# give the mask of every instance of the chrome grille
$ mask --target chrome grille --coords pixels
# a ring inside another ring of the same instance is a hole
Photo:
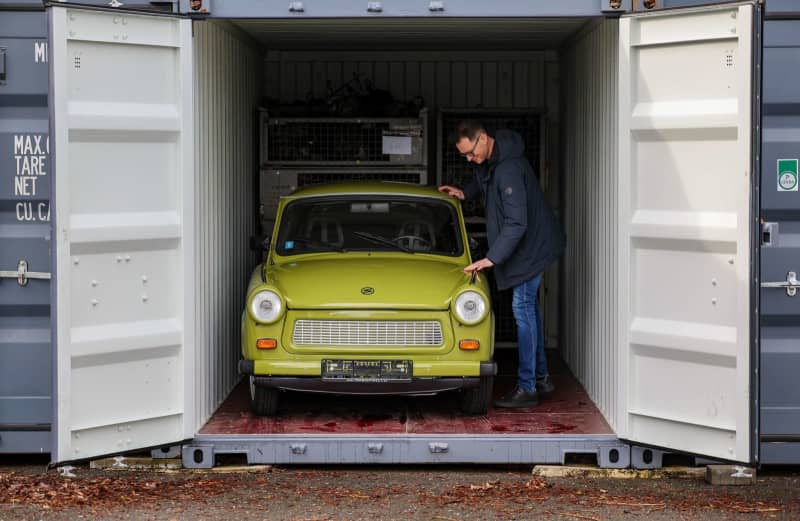
[[[379,346],[383,345],[400,346],[439,346],[443,344],[443,336],[440,321],[374,321],[352,320],[297,320],[294,325],[293,338],[294,345],[320,345],[343,346],[360,345]]]

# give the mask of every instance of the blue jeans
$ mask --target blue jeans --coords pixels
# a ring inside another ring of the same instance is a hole
[[[547,362],[544,347],[544,338],[542,320],[538,302],[538,290],[543,276],[539,275],[513,288],[512,310],[517,324],[519,350],[518,384],[521,389],[531,392],[535,390],[536,378],[541,378],[548,375]]]

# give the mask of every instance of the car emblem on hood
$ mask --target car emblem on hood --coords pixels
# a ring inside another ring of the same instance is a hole
[[[375,291],[374,288],[370,287],[364,287],[361,289],[361,293],[368,296],[371,295],[373,295]]]

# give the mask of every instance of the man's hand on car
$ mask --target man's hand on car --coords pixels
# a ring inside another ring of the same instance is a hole
[[[471,274],[474,272],[480,271],[487,268],[491,268],[494,264],[491,260],[487,258],[483,258],[471,264],[464,268],[464,272],[467,274]]]
[[[438,191],[463,201],[464,199],[464,194],[462,190],[456,187],[449,185],[443,185],[438,187]]]

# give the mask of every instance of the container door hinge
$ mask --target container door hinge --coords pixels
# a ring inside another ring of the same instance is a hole
[[[26,286],[29,279],[38,279],[51,280],[51,273],[37,272],[28,272],[28,264],[26,260],[20,260],[16,271],[0,271],[0,278],[16,278],[19,285],[22,286]]]
[[[790,271],[787,275],[786,281],[774,282],[763,282],[761,285],[762,288],[785,288],[788,296],[793,297],[797,294],[797,291],[800,286],[800,281],[798,281],[796,272]]]

